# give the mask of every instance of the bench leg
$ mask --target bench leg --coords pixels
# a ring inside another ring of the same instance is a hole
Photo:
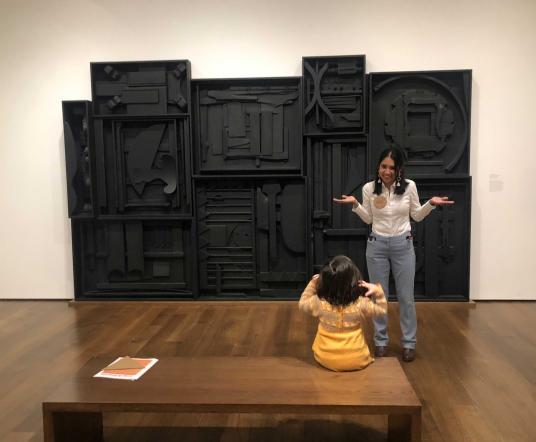
[[[388,416],[388,441],[391,442],[405,441],[410,442],[421,442],[421,414],[407,415],[392,414]]]
[[[76,412],[47,412],[43,413],[44,439],[45,442],[70,442],[74,441],[81,442],[103,442],[103,434],[102,413]]]

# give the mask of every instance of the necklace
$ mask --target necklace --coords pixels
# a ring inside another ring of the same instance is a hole
[[[373,202],[375,207],[378,209],[383,209],[387,204],[387,200],[384,195],[380,195],[375,198]]]

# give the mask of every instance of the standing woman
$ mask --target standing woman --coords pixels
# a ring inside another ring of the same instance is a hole
[[[400,310],[401,342],[403,349],[403,360],[408,363],[414,360],[415,354],[417,323],[414,298],[415,256],[411,232],[410,217],[418,222],[424,219],[436,206],[454,204],[448,197],[434,197],[421,206],[415,182],[404,177],[404,153],[396,148],[387,148],[380,155],[377,168],[377,179],[363,185],[363,201],[361,205],[354,196],[342,195],[341,199],[334,198],[335,202],[342,204],[353,204],[352,210],[367,224],[372,224],[372,232],[367,243],[366,256],[370,282],[381,284],[387,297],[389,289],[389,273],[392,268]],[[389,341],[386,315],[374,318],[375,334],[375,357],[385,356]]]

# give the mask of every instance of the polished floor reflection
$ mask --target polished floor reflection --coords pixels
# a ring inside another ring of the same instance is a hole
[[[94,356],[218,356],[222,355],[291,356],[314,362],[310,349],[316,327],[314,319],[300,313],[293,302],[207,302],[161,303],[133,302],[69,303],[61,301],[5,301],[0,303],[0,347],[3,356],[0,361],[0,441],[35,442],[43,440],[41,402],[62,380]],[[536,406],[536,302],[482,302],[477,304],[457,303],[417,303],[419,329],[416,361],[402,365],[423,404],[423,441],[536,441],[534,422]],[[301,441],[386,440],[386,417],[309,416],[213,415],[158,415],[133,413],[105,415],[105,440],[114,442],[155,441],[263,441],[297,440]],[[389,304],[391,342],[388,356],[400,356],[397,304]],[[370,326],[366,335],[371,342]]]

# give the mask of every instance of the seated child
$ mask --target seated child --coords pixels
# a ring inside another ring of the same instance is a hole
[[[364,368],[374,361],[370,354],[369,349],[365,341],[362,325],[366,317],[385,315],[387,311],[387,302],[380,284],[375,285],[362,281],[362,274],[350,258],[340,255],[331,259],[322,269],[319,275],[314,275],[302,294],[299,303],[299,309],[319,318],[318,330],[312,347],[315,359],[323,366],[331,370],[338,371],[360,370]]]

